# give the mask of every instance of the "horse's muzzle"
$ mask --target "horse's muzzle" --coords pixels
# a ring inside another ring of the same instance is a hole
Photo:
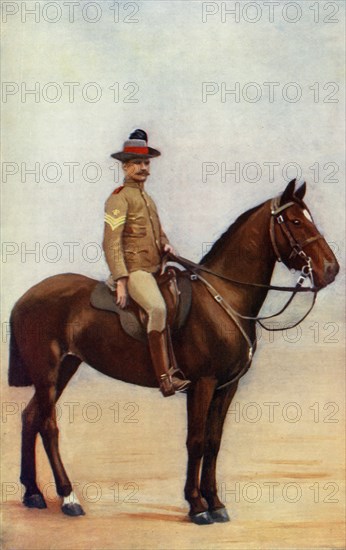
[[[315,283],[319,288],[323,288],[330,284],[335,280],[336,276],[338,273],[340,268],[338,263],[336,261],[330,262],[326,260],[324,260],[324,268],[322,277],[315,277]]]

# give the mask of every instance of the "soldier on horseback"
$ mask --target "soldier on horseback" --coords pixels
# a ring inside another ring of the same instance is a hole
[[[110,155],[121,162],[125,176],[124,185],[117,188],[105,202],[105,225],[103,245],[113,284],[116,288],[118,306],[125,309],[129,295],[146,313],[148,318],[147,330],[150,353],[156,376],[162,393],[165,397],[187,388],[191,381],[176,376],[181,372],[176,366],[166,320],[166,305],[155,278],[161,267],[161,260],[164,253],[173,252],[173,248],[170,244],[162,228],[154,201],[144,190],[144,184],[150,173],[150,159],[159,156],[160,152],[148,146],[146,132],[138,129],[131,133],[128,140],[124,144],[123,151]]]

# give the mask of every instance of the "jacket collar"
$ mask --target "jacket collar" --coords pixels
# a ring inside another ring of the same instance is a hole
[[[136,188],[142,191],[144,190],[144,183],[134,182],[136,181],[131,180],[127,180],[125,181],[124,182],[124,186],[127,187]]]

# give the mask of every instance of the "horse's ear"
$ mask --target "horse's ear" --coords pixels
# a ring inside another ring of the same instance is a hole
[[[295,198],[296,197],[301,200],[302,200],[305,195],[306,191],[306,182],[305,182],[296,190],[295,194]]]
[[[296,179],[294,179],[290,181],[286,188],[281,197],[280,204],[281,205],[283,205],[290,201],[293,197],[294,192],[295,188]]]

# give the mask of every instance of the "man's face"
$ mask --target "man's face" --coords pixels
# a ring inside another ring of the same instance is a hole
[[[134,159],[123,163],[123,171],[124,169],[126,179],[130,179],[136,182],[140,183],[144,183],[150,174],[150,159]]]

